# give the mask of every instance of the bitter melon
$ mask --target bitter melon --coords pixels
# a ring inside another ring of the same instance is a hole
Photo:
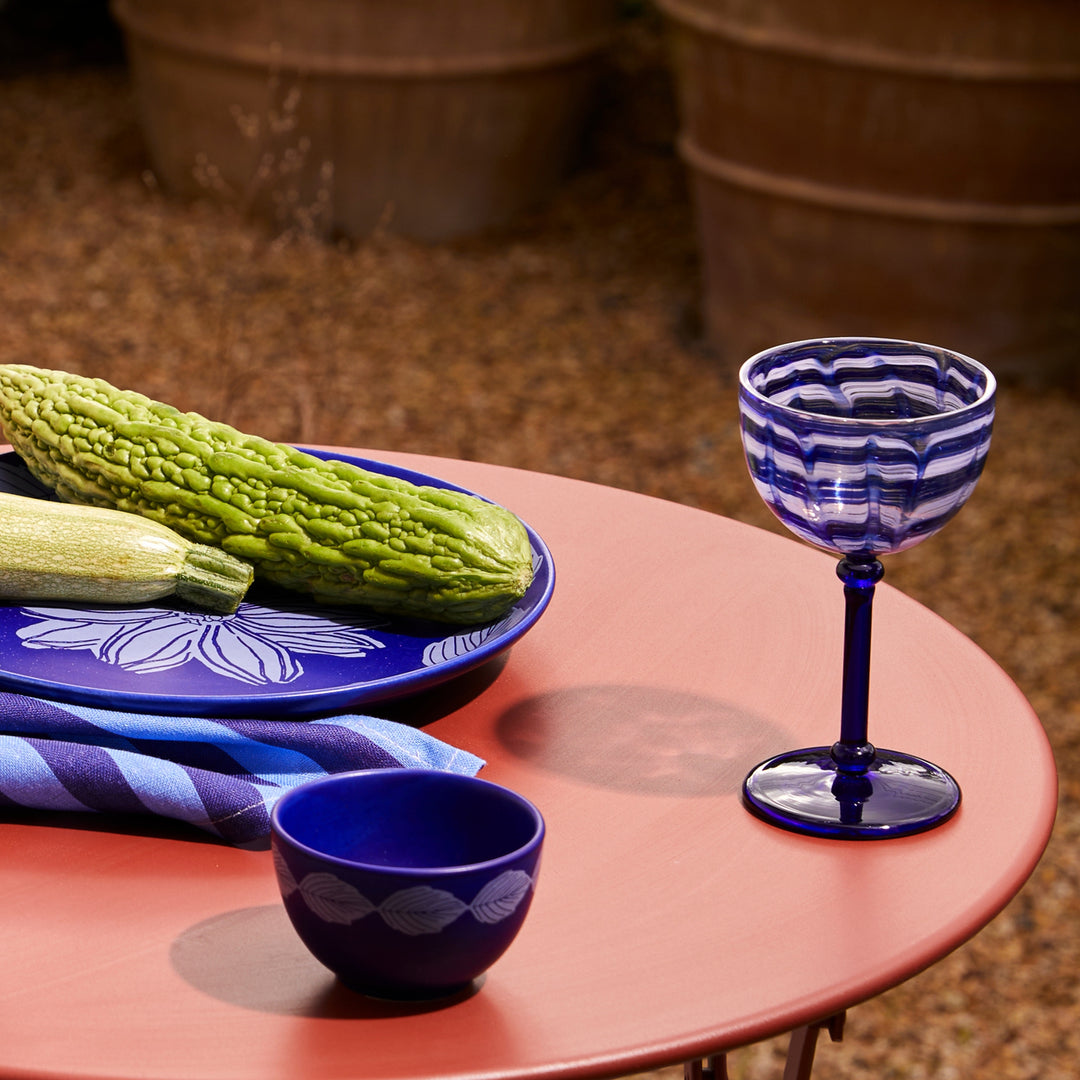
[[[461,624],[477,624],[501,617],[526,591],[532,579],[531,546],[524,526],[512,512],[474,496],[432,486],[420,486],[339,460],[324,460],[288,445],[275,443],[97,379],[25,365],[0,365],[0,421],[7,438],[36,478],[65,501],[103,506],[141,514],[196,542],[215,546],[253,563],[256,577],[336,604],[359,604],[380,612]]]

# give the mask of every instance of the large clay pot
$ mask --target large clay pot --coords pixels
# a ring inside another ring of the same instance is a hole
[[[681,114],[680,148],[690,175],[700,228],[705,324],[718,349],[735,359],[777,342],[833,334],[867,334],[927,340],[970,353],[999,371],[1044,377],[1076,364],[1080,337],[1080,6],[1053,0],[808,0],[657,0],[666,17]]]
[[[526,206],[550,194],[571,166],[589,109],[598,56],[615,24],[611,0],[115,0],[111,7],[124,32],[140,118],[155,174],[166,191],[185,196],[208,196],[232,202],[280,225],[362,238],[381,226],[421,240],[441,240],[504,222]]]

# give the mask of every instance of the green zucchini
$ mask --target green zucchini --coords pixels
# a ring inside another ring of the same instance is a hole
[[[159,522],[197,543],[216,546],[255,565],[255,576],[336,604],[361,604],[377,611],[462,624],[484,623],[502,616],[525,593],[532,579],[531,547],[524,526],[511,512],[481,499],[442,488],[415,485],[341,461],[326,461],[284,444],[274,443],[96,379],[21,365],[0,365],[0,422],[8,439],[36,477],[65,501],[117,508]]]
[[[0,598],[21,600],[56,599],[117,604],[142,604],[171,595],[218,613],[234,612],[254,579],[251,565],[218,549],[192,543],[161,524],[118,511],[92,506],[72,505],[0,492]]]

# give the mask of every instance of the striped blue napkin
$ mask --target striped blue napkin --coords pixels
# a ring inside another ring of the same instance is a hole
[[[362,715],[342,715],[310,720],[214,719],[134,714],[43,700],[21,694],[0,692],[0,805],[51,810],[154,814],[189,822],[239,847],[260,848],[269,845],[269,814],[278,796],[298,784],[332,773],[380,767],[431,768],[475,776],[485,762],[404,724]]]

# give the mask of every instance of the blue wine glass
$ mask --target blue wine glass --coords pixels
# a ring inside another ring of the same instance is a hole
[[[839,741],[832,745],[792,751],[762,762],[744,779],[743,798],[749,810],[774,825],[808,835],[855,839],[886,838],[920,832],[946,822],[960,805],[960,787],[946,770],[909,754],[877,748],[868,739],[871,615],[874,590],[884,571],[878,556],[905,550],[941,529],[961,508],[976,486],[990,444],[997,381],[987,368],[962,354],[934,346],[892,339],[851,337],[803,341],[773,347],[750,358],[740,369],[739,402],[743,445],[751,477],[759,495],[785,526],[801,539],[841,556],[836,572],[843,583],[846,611]]]

